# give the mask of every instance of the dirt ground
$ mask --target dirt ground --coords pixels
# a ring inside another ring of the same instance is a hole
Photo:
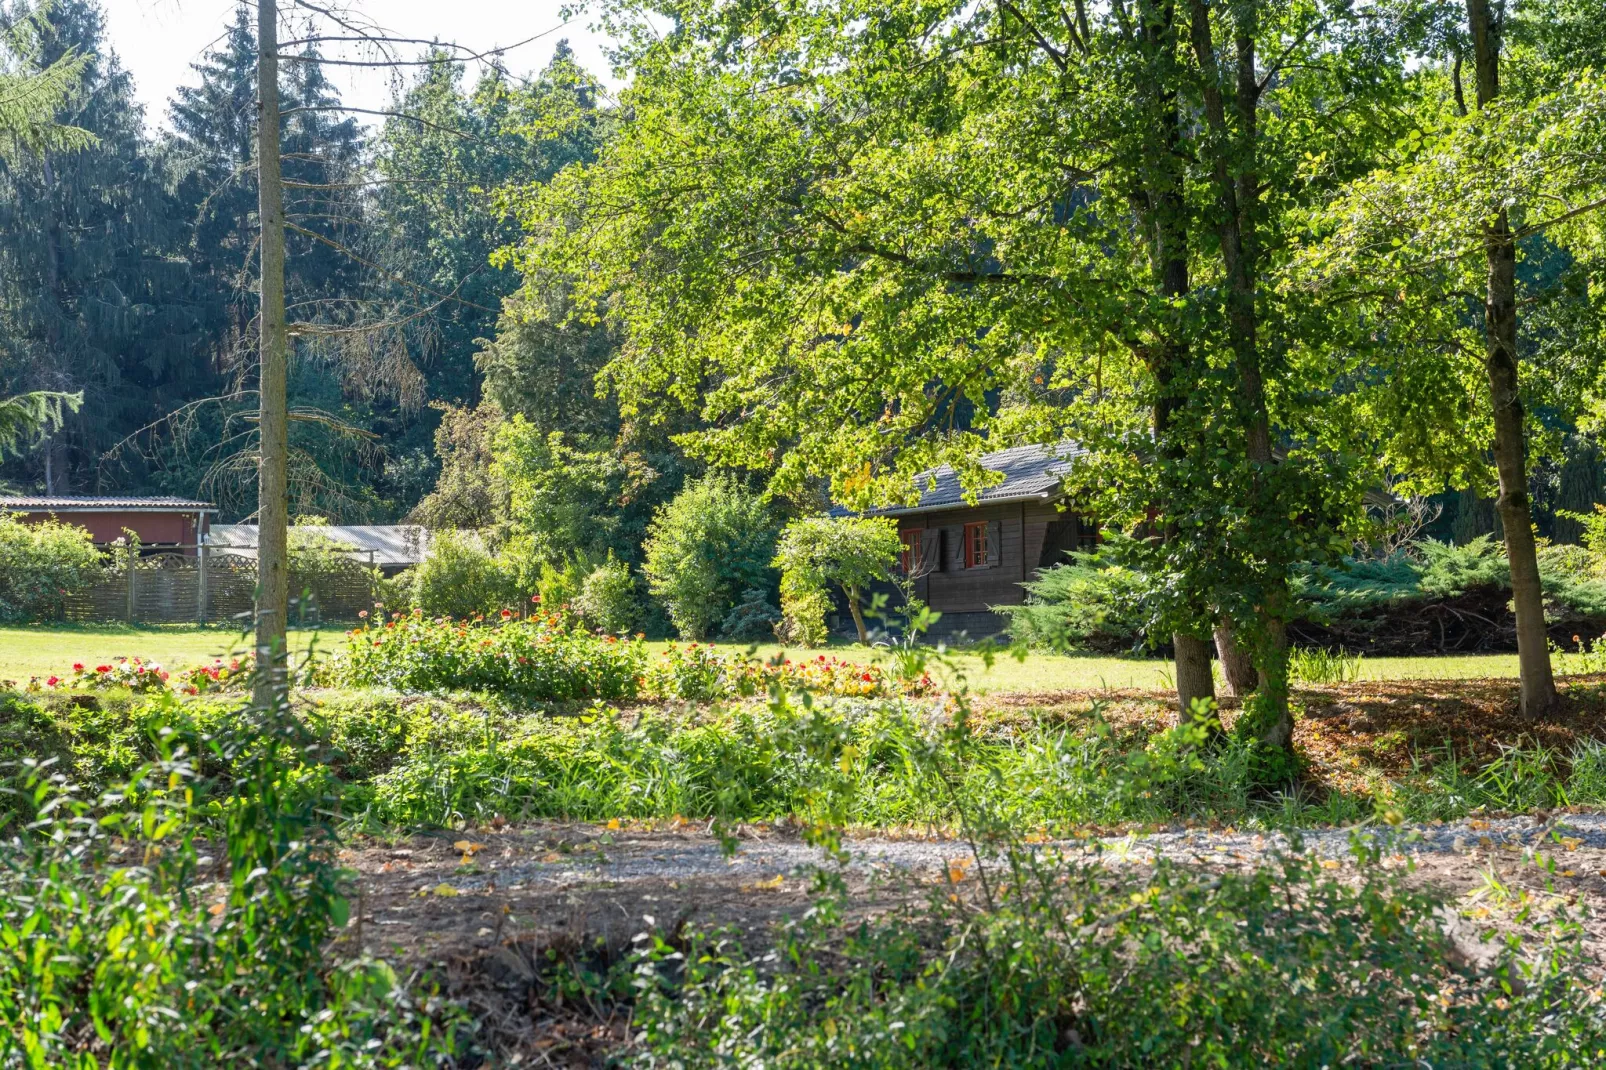
[[[769,945],[781,925],[809,909],[815,869],[829,864],[791,828],[743,825],[729,857],[708,828],[680,823],[592,825],[547,823],[352,843],[342,861],[356,872],[358,900],[340,951],[364,950],[445,981],[446,994],[467,1004],[479,1027],[480,1040],[514,1065],[596,1067],[629,1041],[626,1003],[602,1003],[557,991],[551,980],[554,966],[598,976],[649,932],[673,945],[688,926],[707,931],[730,929],[748,951]],[[1362,837],[1381,837],[1384,865],[1413,868],[1408,879],[1447,892],[1456,908],[1442,919],[1455,957],[1477,967],[1495,961],[1506,932],[1541,940],[1566,918],[1580,925],[1588,969],[1599,980],[1606,970],[1606,814],[1561,812],[1482,818],[1447,824],[1360,830]],[[847,842],[851,860],[844,872],[855,910],[869,914],[917,902],[938,883],[956,879],[974,888],[978,867],[967,844],[951,839],[865,837]],[[1145,868],[1160,856],[1210,870],[1256,867],[1291,845],[1281,834],[1181,828],[1160,832],[1042,843],[1033,848],[1108,866]],[[1336,871],[1354,873],[1350,829],[1307,832],[1302,846]]]
[[[1293,698],[1298,710],[1293,744],[1307,762],[1307,781],[1310,787],[1344,791],[1363,790],[1379,776],[1398,777],[1412,770],[1413,761],[1433,762],[1451,750],[1460,760],[1488,760],[1502,746],[1547,747],[1564,757],[1583,739],[1606,739],[1606,675],[1579,675],[1558,680],[1562,703],[1556,714],[1540,723],[1519,714],[1516,681],[1504,679],[1369,681],[1327,686],[1296,686]],[[1048,716],[1073,722],[1086,720],[1095,703],[1116,730],[1150,733],[1174,724],[1173,697],[1164,691],[1124,690],[988,695],[978,700],[978,713],[996,722]],[[1238,711],[1235,700],[1222,701],[1222,720],[1229,728]]]

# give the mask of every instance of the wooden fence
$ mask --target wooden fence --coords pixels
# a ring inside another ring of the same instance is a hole
[[[200,547],[197,553],[167,552],[113,562],[96,582],[65,599],[65,618],[85,622],[118,620],[133,623],[219,623],[233,620],[248,624],[254,612],[257,573],[255,557]],[[343,566],[302,573],[290,572],[290,627],[356,619],[359,612],[372,609],[377,595],[374,570],[363,560],[361,552],[354,552]]]

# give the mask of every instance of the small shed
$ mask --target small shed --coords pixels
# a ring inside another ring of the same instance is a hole
[[[312,527],[291,527],[292,536],[321,537],[350,550],[356,560],[379,569],[385,575],[392,575],[421,563],[428,556],[430,541],[429,529],[414,525],[329,525]],[[206,541],[209,552],[220,552],[255,560],[258,543],[258,525],[213,525]]]
[[[1097,522],[1066,507],[1062,483],[1075,460],[1087,452],[1072,443],[1048,446],[1026,445],[985,454],[978,459],[983,468],[999,473],[1003,480],[981,490],[973,504],[967,501],[959,476],[951,466],[944,465],[915,477],[922,494],[914,505],[876,510],[870,514],[896,518],[904,547],[902,569],[914,580],[914,594],[942,616],[933,630],[937,636],[963,632],[976,639],[999,634],[1008,622],[991,607],[1021,604],[1026,596],[1021,584],[1034,578],[1039,569],[1068,560],[1070,551],[1093,548],[1099,539]]]
[[[143,548],[149,551],[178,551],[190,557],[208,532],[216,507],[209,502],[169,497],[0,496],[0,508],[27,523],[38,523],[53,519],[82,527],[88,531],[96,545],[105,546],[125,537],[125,528],[137,535]]]

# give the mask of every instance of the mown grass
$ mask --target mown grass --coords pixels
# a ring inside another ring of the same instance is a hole
[[[58,625],[47,627],[0,627],[0,679],[25,683],[31,677],[67,673],[75,661],[87,664],[109,663],[119,657],[137,657],[158,662],[168,669],[183,668],[249,652],[252,639],[235,625],[199,626],[195,625],[139,626],[99,623],[92,625]],[[330,650],[337,646],[344,628],[292,630],[289,637],[292,651],[300,655],[312,648]]]
[[[96,625],[0,628],[0,679],[21,681],[66,672],[74,662],[103,663],[119,657],[141,657],[174,669],[207,662],[213,658],[250,649],[248,640],[237,627]],[[1168,688],[1172,682],[1171,663],[1158,659],[1031,652],[1022,662],[1007,656],[996,657],[989,669],[980,655],[958,651],[951,659],[954,669],[964,673],[974,693],[1048,694],[1053,692]],[[1436,680],[1514,678],[1518,674],[1515,654],[1361,659],[1358,674],[1360,680]],[[311,649],[331,652],[341,645],[343,626],[291,631],[291,648],[299,654]],[[856,644],[836,644],[829,648],[832,655],[866,663],[883,656],[881,650]],[[800,659],[818,656],[819,652],[761,643],[755,655],[766,660],[778,656]],[[718,643],[714,647],[740,656],[751,648],[747,644]],[[646,644],[654,656],[671,645],[666,641]],[[950,671],[938,665],[934,671],[939,677]]]

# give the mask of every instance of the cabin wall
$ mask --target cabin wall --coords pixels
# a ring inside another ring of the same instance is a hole
[[[1004,630],[1008,618],[991,607],[1023,604],[1026,594],[1021,585],[1034,577],[1043,558],[1045,544],[1054,524],[1077,523],[1076,518],[1051,503],[1030,502],[956,508],[897,518],[901,534],[936,530],[949,532],[949,538],[961,537],[965,524],[996,521],[998,528],[998,563],[980,568],[956,568],[944,548],[938,551],[942,559],[935,565],[926,561],[914,583],[914,595],[943,616],[931,631],[932,639],[964,633],[973,640],[997,635]],[[898,598],[893,595],[889,602],[896,614]],[[1091,525],[1082,520],[1082,530],[1091,532]]]

